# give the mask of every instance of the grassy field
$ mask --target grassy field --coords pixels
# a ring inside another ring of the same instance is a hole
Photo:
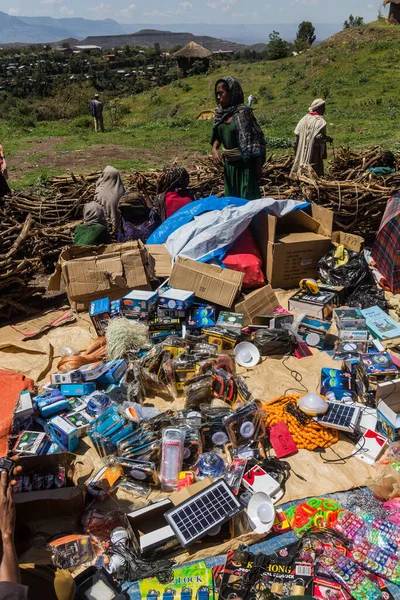
[[[185,164],[195,152],[206,154],[210,148],[211,122],[195,120],[200,111],[214,108],[213,83],[224,74],[234,74],[242,83],[246,96],[251,92],[259,100],[253,109],[265,133],[270,152],[286,152],[292,139],[294,127],[315,97],[324,97],[327,101],[328,132],[334,139],[335,148],[342,145],[357,149],[378,144],[387,149],[400,150],[400,136],[397,125],[400,117],[400,98],[398,92],[400,80],[400,28],[380,22],[361,28],[342,32],[318,46],[298,56],[271,62],[253,63],[229,63],[213,71],[210,75],[191,78],[121,101],[129,107],[129,114],[125,115],[119,125],[103,134],[96,134],[86,127],[73,126],[73,122],[42,122],[28,130],[12,127],[3,122],[1,139],[8,155],[12,184],[16,189],[30,185],[50,175],[72,170],[84,172],[99,168],[109,163],[122,170],[157,168],[177,156]]]

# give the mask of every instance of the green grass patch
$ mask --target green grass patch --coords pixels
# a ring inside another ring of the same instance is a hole
[[[16,177],[12,171],[12,169],[10,174],[11,176],[10,178],[12,182],[12,188],[16,191],[20,191],[32,186],[41,185],[45,184],[49,179],[55,176],[62,175],[65,171],[60,169],[44,167],[40,167],[33,171],[23,173],[20,177]]]
[[[253,109],[267,138],[269,152],[288,152],[297,122],[306,112],[313,99],[320,96],[326,97],[328,133],[334,138],[335,147],[348,146],[356,150],[373,145],[381,145],[386,149],[400,149],[400,140],[396,125],[400,117],[400,99],[398,95],[400,70],[400,28],[389,26],[384,20],[353,31],[344,31],[301,55],[276,61],[251,63],[239,62],[224,63],[207,76],[198,76],[135,96],[121,99],[131,112],[124,114],[117,126],[111,128],[109,117],[105,114],[106,133],[94,133],[87,120],[41,122],[26,130],[2,122],[2,140],[9,162],[13,182],[19,188],[41,178],[53,169],[38,169],[32,173],[12,172],[12,157],[29,153],[30,143],[57,138],[50,153],[71,152],[71,168],[75,168],[73,152],[89,149],[95,154],[97,146],[110,146],[110,163],[121,170],[158,168],[168,161],[190,152],[209,153],[212,122],[195,120],[202,110],[215,108],[214,89],[215,81],[225,74],[232,74],[240,80],[246,97],[250,92],[258,99]],[[135,154],[131,159],[113,158],[112,146],[118,146]],[[30,156],[28,162],[33,162],[43,155]]]

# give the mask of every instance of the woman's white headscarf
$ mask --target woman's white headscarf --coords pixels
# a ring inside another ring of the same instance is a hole
[[[103,209],[98,202],[93,201],[84,205],[83,212],[83,220],[84,224],[88,226],[96,224],[100,224],[104,226],[108,226],[107,225]]]
[[[94,198],[103,208],[107,220],[111,223],[113,232],[117,230],[119,225],[120,215],[118,209],[119,200],[125,191],[119,171],[110,166],[107,166],[98,180],[96,184],[96,188]]]

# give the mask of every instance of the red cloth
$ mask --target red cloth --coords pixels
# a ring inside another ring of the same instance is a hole
[[[248,288],[257,288],[265,284],[264,276],[262,272],[262,257],[252,235],[248,229],[246,229],[227,253],[222,262],[228,268],[234,270],[239,271],[244,273],[243,287]]]
[[[185,189],[180,191],[172,192],[167,192],[165,199],[166,219],[172,215],[184,206],[192,202],[192,198],[188,196],[188,193]]]
[[[23,374],[5,370],[0,370],[0,432],[0,457],[6,456],[8,451],[8,437],[10,433],[13,420],[14,412],[19,400],[19,396],[21,392],[26,390],[34,392],[34,380],[26,378]]]

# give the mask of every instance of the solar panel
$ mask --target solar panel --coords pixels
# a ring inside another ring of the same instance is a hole
[[[353,432],[357,426],[360,420],[361,414],[361,408],[337,402],[328,402],[328,409],[325,414],[316,418],[316,421],[322,425],[344,431]]]
[[[223,480],[219,480],[193,496],[176,507],[166,512],[165,517],[170,525],[182,546],[186,547],[203,537],[213,529],[225,522],[242,510],[243,508],[228,486]]]

